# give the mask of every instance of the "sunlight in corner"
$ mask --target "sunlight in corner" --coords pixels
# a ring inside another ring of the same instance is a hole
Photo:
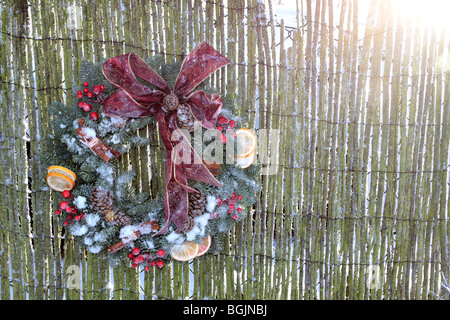
[[[406,18],[410,18],[414,20],[418,27],[423,28],[432,28],[438,30],[448,30],[450,26],[450,20],[447,18],[450,11],[450,1],[446,0],[398,0],[393,2],[393,5],[399,9]]]

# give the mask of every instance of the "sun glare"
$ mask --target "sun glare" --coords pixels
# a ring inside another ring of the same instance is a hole
[[[393,0],[394,10],[400,10],[402,16],[410,21],[418,28],[425,28],[439,30],[449,30],[450,24],[450,20],[448,17],[450,10],[450,0]]]

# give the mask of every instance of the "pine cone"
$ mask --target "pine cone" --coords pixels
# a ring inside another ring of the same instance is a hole
[[[186,219],[183,226],[183,232],[188,232],[192,230],[195,224],[194,219],[191,215],[188,214],[186,217]]]
[[[113,197],[111,192],[106,190],[99,186],[94,186],[91,193],[91,199],[92,205],[94,210],[100,213],[105,214],[112,209],[113,205]]]
[[[175,94],[171,93],[171,94],[166,95],[163,100],[163,105],[168,111],[172,111],[176,110],[179,105],[179,101],[177,96]]]
[[[111,192],[106,190],[99,186],[94,186],[91,193],[91,200],[93,209],[99,213],[104,214],[106,219],[110,225],[115,226],[121,226],[131,224],[131,218],[117,208],[113,206],[113,196]]]
[[[189,106],[182,104],[180,106],[179,104],[177,111],[177,115],[178,125],[180,129],[183,129],[192,132],[200,128],[200,123],[194,116]]]
[[[203,214],[206,208],[206,196],[199,190],[198,189],[199,193],[190,193],[189,196],[189,208],[188,215],[193,217],[194,218]]]
[[[131,224],[131,218],[117,208],[114,207],[109,211],[105,214],[105,218],[111,226],[122,226]]]

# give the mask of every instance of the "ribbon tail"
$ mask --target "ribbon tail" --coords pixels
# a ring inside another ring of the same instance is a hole
[[[165,224],[163,228],[162,228],[155,234],[152,236],[158,236],[156,235],[164,234],[168,229],[170,225],[171,210],[170,205],[170,196],[169,187],[170,183],[172,180],[172,174],[173,170],[172,159],[170,151],[166,151],[166,172],[165,193]]]
[[[179,129],[175,121],[170,121],[169,126],[176,129],[172,133],[172,138],[180,142],[175,145],[173,152],[174,156],[175,169],[182,166],[183,174],[188,179],[203,182],[218,187],[223,187],[210,171],[204,164],[201,158],[189,142],[182,130]]]
[[[182,229],[188,212],[188,193],[182,187],[172,179],[167,186],[166,184],[165,201],[165,226],[152,236],[157,236],[163,234],[167,232],[172,222],[176,225],[176,227],[180,230]]]
[[[188,187],[187,182],[186,175],[183,174],[183,168],[178,168],[178,171],[182,172],[178,174],[178,178],[176,175],[177,170],[176,166],[172,160],[172,155],[169,151],[166,156],[166,172],[165,201],[165,226],[154,235],[155,236],[166,233],[172,221],[180,231],[183,227],[188,213],[188,192],[196,192],[196,190]]]
[[[167,148],[166,159],[166,175],[165,198],[165,224],[163,228],[157,232],[154,236],[166,233],[172,221],[180,232],[183,228],[188,212],[188,193],[193,193],[198,191],[193,188],[189,187],[187,183],[187,179],[207,183],[217,187],[223,187],[220,183],[205,165],[200,157],[195,151],[181,130],[176,125],[176,117],[172,116],[167,122],[160,110],[156,115],[162,139]]]
[[[200,157],[195,150],[185,138],[186,144],[189,145],[189,151],[191,155],[191,159],[190,163],[184,163],[184,170],[186,178],[194,181],[198,181],[206,183],[216,187],[224,187],[215,177],[212,173],[205,165],[203,161]]]
[[[223,104],[221,96],[218,94],[207,95],[205,92],[199,90],[192,93],[187,99],[186,103],[191,109],[192,113],[197,120],[201,122],[202,126],[208,129],[216,129],[216,124],[217,118],[220,113],[222,109]]]
[[[171,138],[170,134],[171,130],[170,130],[168,122],[171,120],[167,121],[165,116],[164,113],[161,108],[158,108],[156,115],[156,119],[158,123],[158,127],[160,132],[161,138],[165,146],[167,151],[172,151],[173,147],[171,142]],[[171,117],[176,117],[176,115],[175,115]]]
[[[171,210],[171,214],[170,221],[174,223],[178,230],[176,231],[182,231],[184,227],[184,223],[185,223],[189,208],[188,191],[184,187],[187,182],[185,176],[181,180],[181,184],[176,181],[175,180],[171,189],[170,187],[169,193]]]

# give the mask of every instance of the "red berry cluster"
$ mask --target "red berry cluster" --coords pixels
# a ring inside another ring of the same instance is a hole
[[[217,199],[217,206],[224,204],[228,205],[228,213],[233,215],[232,217],[235,221],[238,217],[236,213],[237,212],[242,212],[242,208],[240,207],[236,207],[237,203],[235,202],[243,199],[242,195],[237,195],[233,192],[229,199],[220,199],[222,198]]]
[[[89,85],[88,81],[83,83],[84,89],[77,91],[77,95],[78,99],[83,99],[84,96],[87,97],[87,101],[79,101],[78,106],[87,112],[91,111],[92,107],[90,103],[103,103],[105,98],[103,95],[106,94],[104,85],[94,85],[90,91],[89,89]],[[99,116],[97,112],[93,111],[89,115],[92,120],[97,121]]]
[[[226,143],[227,142],[227,138],[223,131],[231,131],[235,126],[235,122],[234,120],[230,120],[227,118],[223,116],[220,116],[217,120],[217,124],[216,128],[221,134],[220,133],[220,138],[222,143]],[[236,133],[233,133],[233,137],[236,137]]]
[[[128,254],[128,258],[133,261],[132,267],[135,268],[140,264],[146,265],[145,266],[144,270],[147,271],[151,270],[150,269],[150,265],[152,267],[156,266],[161,269],[164,265],[164,261],[160,259],[162,258],[166,255],[165,251],[161,249],[156,252],[156,254],[157,255],[146,252],[141,252],[140,248],[136,247],[131,250],[132,251]]]
[[[80,213],[78,212],[78,208],[72,203],[74,199],[69,190],[66,190],[62,192],[63,197],[68,200],[61,201],[59,205],[59,209],[55,211],[55,215],[60,215],[67,212],[66,219],[63,223],[64,227],[68,225],[74,221],[80,221],[84,219],[85,213]]]

